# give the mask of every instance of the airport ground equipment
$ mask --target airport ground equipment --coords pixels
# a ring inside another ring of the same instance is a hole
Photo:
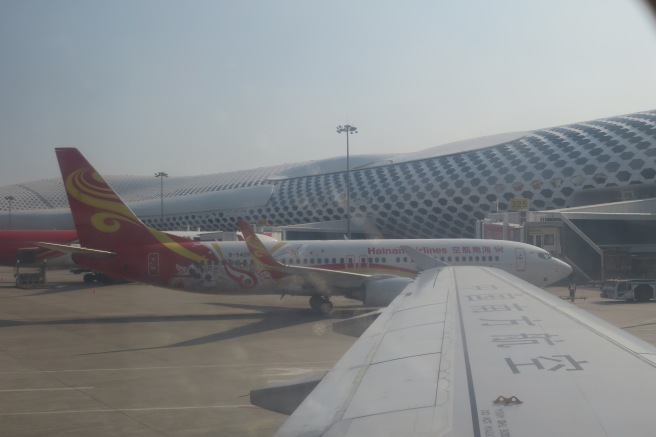
[[[20,249],[17,253],[17,258],[14,270],[15,283],[17,288],[28,288],[36,286],[42,286],[46,281],[46,261],[36,262],[36,250],[26,249]]]
[[[654,292],[656,289],[656,279],[620,279],[618,280],[608,280],[604,282],[602,286],[601,297],[611,299],[618,299],[633,300],[639,302],[644,302],[648,301],[654,297]]]

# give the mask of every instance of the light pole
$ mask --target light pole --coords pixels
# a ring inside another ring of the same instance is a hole
[[[4,199],[8,201],[8,227],[10,231],[12,227],[11,218],[12,220],[12,203],[15,199],[14,197],[10,195],[11,196],[5,196]]]
[[[350,174],[349,151],[349,134],[358,133],[356,126],[346,124],[348,125],[341,126],[340,124],[337,128],[337,133],[346,132],[346,147],[347,153],[346,157],[347,171],[347,199],[346,203],[347,225],[347,238],[351,239],[350,211]]]
[[[168,176],[168,174],[160,171],[154,174],[156,178],[157,177],[160,178],[160,189],[161,193],[160,194],[161,202],[160,223],[160,229],[163,229],[163,179]]]

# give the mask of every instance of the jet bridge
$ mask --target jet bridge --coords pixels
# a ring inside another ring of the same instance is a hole
[[[615,279],[633,277],[656,277],[656,198],[615,203],[537,212],[530,211],[526,215],[524,226],[525,241],[548,250],[555,256],[564,260],[572,266],[577,279],[596,282],[611,278]],[[519,223],[518,213],[507,213],[506,220],[510,223]],[[499,222],[504,218],[504,214],[490,214],[487,221]]]

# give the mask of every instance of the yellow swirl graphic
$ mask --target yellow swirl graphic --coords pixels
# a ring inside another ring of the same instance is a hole
[[[202,262],[206,258],[193,252],[180,243],[175,241],[167,234],[148,227],[141,222],[106,183],[102,177],[95,171],[91,172],[79,169],[69,175],[66,179],[66,189],[69,195],[81,203],[94,209],[98,209],[103,211],[93,213],[90,219],[93,227],[99,231],[107,233],[113,233],[121,230],[121,222],[128,223],[148,231],[154,238],[168,249],[189,260]]]
[[[98,230],[104,232],[117,232],[120,228],[120,221],[123,221],[134,224],[140,224],[140,221],[107,185],[100,175],[94,172],[87,178],[89,174],[83,170],[77,170],[68,176],[65,183],[67,191],[71,197],[84,204],[96,209],[105,210],[102,212],[93,214],[91,221],[93,226]]]
[[[214,249],[218,255],[218,259],[224,259],[224,257],[221,249],[219,245],[215,242],[211,242],[211,245]]]
[[[94,228],[100,231],[109,233],[118,231],[120,228],[120,222],[118,222],[124,218],[113,213],[107,212],[95,213],[91,218],[91,222]]]
[[[255,257],[260,260],[266,255],[266,251],[263,247],[260,241],[253,235],[245,236],[245,241]]]
[[[195,253],[191,251],[181,244],[177,242],[172,240],[170,235],[167,234],[148,227],[145,228],[161,243],[165,245],[168,249],[177,254],[190,260],[199,262],[206,261],[206,258],[201,255]]]

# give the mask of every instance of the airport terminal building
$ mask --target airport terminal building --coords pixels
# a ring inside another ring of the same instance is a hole
[[[344,157],[201,176],[176,176],[173,170],[164,183],[162,212],[160,182],[151,176],[103,176],[146,224],[164,230],[202,229],[207,231],[236,230],[236,218],[242,217],[251,222],[276,226],[298,225],[296,236],[318,238],[343,233],[347,202],[350,206],[350,219],[355,237],[410,238],[476,237],[480,222],[493,213],[509,211],[512,199],[526,199],[529,211],[549,211],[619,202],[623,204],[656,198],[656,110],[652,110],[539,130],[498,135],[453,143],[411,153],[351,156],[348,176]],[[69,229],[73,227],[62,182],[58,178],[0,187],[0,228],[27,229]],[[652,232],[641,240],[641,244],[656,246]],[[346,196],[347,177],[350,177],[351,197]],[[629,225],[626,233],[636,233]],[[641,229],[652,229],[642,222]],[[101,169],[103,163],[91,163]]]

